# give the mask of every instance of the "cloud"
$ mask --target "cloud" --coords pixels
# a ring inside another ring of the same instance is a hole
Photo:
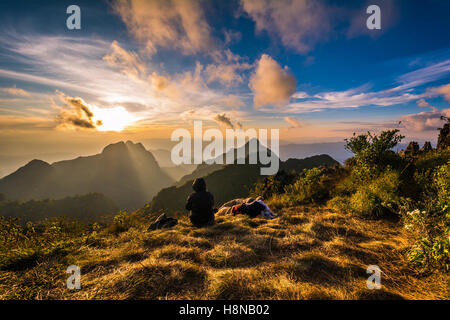
[[[305,101],[295,102],[288,105],[288,106],[282,110],[287,113],[297,113],[317,111],[321,111],[329,109],[356,108],[363,106],[375,105],[378,106],[388,106],[405,103],[422,98],[426,94],[415,94],[407,92],[398,92],[391,89],[372,92],[364,92],[364,88],[354,88],[349,90],[318,93],[309,97]]]
[[[287,68],[281,68],[281,66],[267,54],[263,54],[257,64],[256,71],[251,75],[249,86],[254,94],[254,104],[255,108],[269,105],[282,106],[288,103],[291,96],[295,93],[296,85],[296,81],[294,76],[288,72]]]
[[[395,89],[400,90],[416,87],[426,83],[429,83],[444,78],[448,77],[450,74],[450,59],[449,59],[433,64],[426,67],[415,70],[402,75],[396,79],[399,82],[403,84]]]
[[[16,135],[18,131],[29,131],[41,129],[53,129],[55,125],[54,122],[47,117],[38,117],[26,115],[27,116],[17,115],[4,115],[0,114],[0,126],[2,129],[2,133],[9,131]]]
[[[93,120],[94,114],[91,109],[84,101],[84,100],[78,97],[68,97],[62,95],[61,97],[66,104],[69,109],[67,110],[61,110],[61,111],[57,118],[61,128],[69,128],[74,129],[78,128],[87,129],[94,129],[103,124],[100,120],[96,121]]]
[[[275,1],[267,0],[241,0],[242,7],[255,22],[257,31],[260,32],[265,30],[272,36],[278,35],[285,46],[294,50],[300,53],[308,53],[317,42],[324,40],[331,29],[331,19],[330,10],[319,1],[309,0],[279,0]]]
[[[443,95],[446,100],[450,102],[450,84],[447,84],[433,89],[434,92],[438,94]]]
[[[241,40],[242,36],[241,32],[237,31],[229,30],[225,30],[224,33],[225,40],[225,44],[227,45],[234,42],[238,42]]]
[[[14,87],[8,88],[2,88],[1,90],[5,92],[10,95],[14,96],[23,97],[29,97],[30,95],[30,93],[22,89],[18,88],[15,85]]]
[[[421,99],[417,101],[417,105],[421,107],[426,107],[430,108],[431,106],[428,102],[423,99]]]
[[[157,1],[135,0],[116,0],[112,2],[113,10],[121,17],[131,35],[144,44],[146,50],[149,54],[153,54],[157,52],[158,47],[171,49],[176,48],[180,49],[186,54],[193,54],[208,51],[214,48],[216,42],[211,34],[211,28],[206,21],[202,7],[199,0],[185,1],[171,0]]]
[[[221,102],[224,106],[228,107],[237,108],[243,107],[245,104],[241,99],[241,98],[235,95],[231,94],[229,94],[223,98]]]
[[[50,91],[63,90],[70,93],[70,95],[84,98],[92,107],[97,106],[101,109],[107,109],[123,107],[136,118],[168,125],[182,123],[181,115],[187,110],[205,108],[212,110],[208,116],[209,121],[216,114],[244,106],[241,94],[232,94],[222,87],[214,89],[209,88],[204,66],[197,61],[193,67],[171,74],[159,70],[162,66],[155,67],[150,61],[145,60],[141,53],[128,50],[118,42],[113,43],[90,37],[30,36],[19,34],[12,38],[4,34],[0,34],[0,48],[11,55],[13,61],[24,66],[28,73],[0,69],[0,77],[34,83],[50,88]],[[27,106],[49,108],[48,101],[54,96],[47,94],[36,101],[37,93],[32,92],[33,99],[27,99]],[[242,63],[246,63],[239,57],[225,51],[220,53],[213,62]],[[23,101],[9,102],[9,105],[22,103],[19,108],[23,107]],[[92,109],[97,117],[96,109]]]
[[[219,114],[214,117],[214,119],[215,121],[220,124],[223,125],[228,128],[234,129],[234,125],[231,122],[230,118],[228,117],[224,114]]]
[[[243,82],[244,80],[243,76],[238,73],[240,72],[252,68],[252,65],[242,60],[240,56],[232,53],[228,48],[223,52],[217,51],[213,58],[216,62],[214,64],[210,64],[206,67],[205,71],[207,78],[207,82],[212,82],[216,81],[228,87],[231,86],[235,86]]]
[[[131,51],[128,51],[122,48],[117,41],[113,41],[110,47],[112,51],[107,55],[102,58],[111,66],[116,67],[120,69],[122,73],[133,79],[138,80],[142,78],[147,72],[145,64],[144,64],[136,53]]]
[[[290,117],[284,117],[284,120],[289,124],[291,128],[301,128],[302,126],[302,125],[297,119]]]
[[[442,127],[445,122],[441,120],[441,116],[450,117],[450,109],[439,110],[435,108],[431,107],[433,110],[426,112],[421,112],[417,114],[404,115],[399,118],[401,122],[405,127],[405,128],[420,132],[424,131],[435,130]]]
[[[302,92],[300,91],[292,95],[292,98],[295,99],[304,99],[309,97],[309,96],[306,92]]]

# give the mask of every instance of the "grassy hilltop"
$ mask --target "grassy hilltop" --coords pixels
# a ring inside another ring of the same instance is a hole
[[[64,236],[64,230],[60,231],[59,240],[53,243],[51,248],[31,254],[22,251],[22,258],[3,268],[0,277],[0,299],[275,299],[439,299],[448,298],[448,276],[440,273],[419,273],[404,258],[413,238],[396,222],[382,221],[365,221],[324,207],[310,206],[297,206],[280,210],[281,217],[275,220],[251,219],[244,217],[219,217],[215,226],[209,228],[193,229],[185,217],[171,230],[146,231],[148,224],[136,215],[127,222],[132,226],[126,231],[116,234],[112,229],[81,234],[75,237],[71,235]],[[72,264],[80,265],[82,275],[82,290],[69,291],[66,287],[66,267]],[[377,264],[382,270],[382,290],[367,290],[366,285],[366,267],[371,264]]]

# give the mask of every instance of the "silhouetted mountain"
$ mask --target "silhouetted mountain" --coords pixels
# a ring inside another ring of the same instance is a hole
[[[198,165],[186,165],[182,164],[177,166],[171,167],[161,167],[161,170],[164,172],[175,181],[178,181],[183,177],[190,174],[197,166]]]
[[[186,199],[192,191],[192,183],[195,178],[203,177],[206,182],[208,190],[213,193],[215,201],[215,205],[218,206],[232,199],[242,197],[246,197],[253,185],[261,176],[260,168],[267,165],[255,164],[248,164],[248,153],[246,153],[246,164],[212,165],[202,164],[190,175],[179,181],[185,182],[181,185],[179,184],[161,190],[153,199],[146,209],[152,212],[160,210],[168,212],[180,211],[184,209]],[[339,164],[334,159],[327,155],[319,155],[304,159],[290,159],[285,162],[280,161],[280,165],[279,170],[292,171],[299,171],[319,166],[331,166]],[[207,173],[207,167],[211,167],[212,172]],[[248,149],[248,142],[244,147]],[[229,150],[233,153],[237,150]],[[269,148],[268,152],[271,152]]]
[[[328,154],[334,159],[342,163],[347,159],[353,156],[351,152],[345,149],[345,142],[325,142],[323,143],[301,144],[290,144],[280,145],[280,159],[284,161],[290,158],[295,158],[299,159],[309,157],[320,154]],[[395,147],[394,151],[398,151],[406,147],[406,143],[400,143]]]
[[[205,163],[199,164],[196,169],[189,174],[181,178],[175,185],[179,187],[186,183],[188,181],[195,180],[196,178],[203,177],[207,176],[209,174],[219,170],[223,168],[227,165],[227,157],[234,160],[235,165],[239,161],[241,161],[248,164],[251,155],[254,155],[257,162],[259,161],[259,149],[269,155],[271,154],[271,150],[267,151],[267,148],[256,139],[250,141],[253,141],[256,148],[256,153],[254,149],[250,153],[250,146],[251,142],[249,141],[243,145],[237,148],[233,148],[215,158],[214,159],[214,163],[209,164]],[[222,158],[222,164],[215,162]]]
[[[56,199],[79,194],[86,194],[92,192],[99,192],[112,199],[121,208],[132,209],[140,207],[155,195],[162,188],[170,185],[175,181],[162,171],[151,152],[147,151],[141,143],[134,143],[128,141],[109,145],[103,149],[101,154],[58,162],[51,164],[38,160],[34,160],[18,170],[0,180],[0,193],[4,193],[8,199],[18,200],[43,199],[51,198]]]

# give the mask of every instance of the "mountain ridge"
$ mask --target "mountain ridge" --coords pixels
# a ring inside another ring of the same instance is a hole
[[[124,209],[135,209],[149,201],[156,192],[174,182],[159,166],[154,157],[141,143],[125,142],[121,141],[106,146],[101,153],[89,156],[84,156],[69,160],[60,161],[49,164],[41,160],[33,160],[6,177],[0,179],[0,192],[6,195],[8,199],[19,200],[29,200],[33,199],[40,200],[48,198],[61,198],[78,194],[85,194],[91,192],[101,193],[114,200],[115,204]]]

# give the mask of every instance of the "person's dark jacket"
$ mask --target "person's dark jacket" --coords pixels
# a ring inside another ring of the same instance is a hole
[[[206,184],[203,178],[199,178],[194,181],[193,186],[194,192],[188,197],[186,205],[186,209],[191,211],[190,220],[194,226],[200,227],[214,223],[214,209],[213,211],[214,202],[213,195],[209,192],[206,191]]]

